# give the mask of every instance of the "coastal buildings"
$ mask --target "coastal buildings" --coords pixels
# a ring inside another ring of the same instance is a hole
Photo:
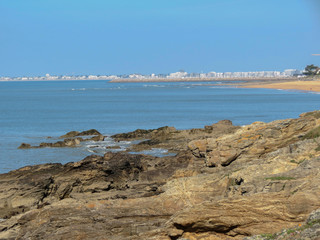
[[[194,78],[199,79],[230,79],[253,78],[282,78],[298,76],[303,76],[303,71],[298,70],[294,69],[287,69],[282,72],[278,71],[267,71],[245,72],[214,72],[214,71],[207,73],[188,73],[184,71],[180,71],[172,73],[164,74],[157,74],[153,73],[149,75],[145,75],[136,73],[131,74],[119,75],[70,75],[66,75],[56,76],[48,74],[44,76],[30,77],[25,76],[21,77],[0,77],[0,81],[44,81],[67,80],[104,80],[127,79],[185,79],[183,78],[190,79]]]

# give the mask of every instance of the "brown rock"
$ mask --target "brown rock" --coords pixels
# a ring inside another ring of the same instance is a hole
[[[211,128],[178,131],[171,128],[139,131],[125,136],[150,136],[149,141],[137,146],[142,147],[169,146],[179,153],[175,156],[160,158],[144,155],[133,155],[125,153],[108,153],[103,156],[92,155],[79,162],[62,165],[58,164],[50,164],[26,167],[0,176],[0,219],[0,239],[137,239],[240,239],[256,234],[273,233],[305,223],[312,211],[320,208],[320,157],[317,134],[311,139],[302,137],[320,125],[317,114],[304,114],[298,119],[281,120],[268,123],[257,122],[241,128],[234,127],[228,122],[218,123]],[[301,233],[301,239],[316,239],[317,228],[312,228],[309,232]],[[66,144],[67,139],[58,144]]]
[[[17,148],[20,149],[28,149],[33,147],[29,144],[23,143]]]
[[[87,136],[98,135],[102,135],[100,132],[95,129],[89,129],[91,130],[84,131],[79,133],[77,136]]]
[[[60,138],[70,138],[78,136],[80,132],[78,131],[71,131],[67,133],[66,134],[59,137]]]

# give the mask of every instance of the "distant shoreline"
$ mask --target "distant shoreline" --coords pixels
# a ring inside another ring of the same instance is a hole
[[[133,83],[156,82],[218,82],[234,81],[257,82],[283,82],[301,80],[306,80],[306,78],[291,77],[288,77],[284,78],[157,78],[135,79],[131,79],[127,78],[121,79],[69,79],[52,79],[20,80],[1,80],[0,78],[0,82],[40,82],[71,81],[107,81],[111,83]]]
[[[269,81],[281,81],[279,82],[286,81],[291,81],[300,79],[302,78],[292,77],[289,77],[285,78],[156,78],[136,79],[118,79],[110,80],[111,83],[123,83],[148,82],[209,82],[222,81],[220,82],[229,81],[246,81],[250,82],[255,81],[259,82],[262,81],[262,82]]]
[[[68,80],[64,79],[60,79],[48,80],[43,79],[39,80],[0,80],[0,82],[59,82],[76,81],[110,81],[110,79],[66,79]]]
[[[175,78],[141,79],[116,79],[112,80],[108,79],[70,79],[66,80],[62,79],[48,80],[0,80],[0,82],[51,82],[84,81],[105,81],[109,83],[153,83],[160,82],[158,83],[171,82],[205,82],[209,85],[214,84],[214,86],[231,86],[241,88],[263,88],[270,89],[293,90],[298,90],[310,92],[320,92],[320,78],[300,77],[289,77],[285,78]]]

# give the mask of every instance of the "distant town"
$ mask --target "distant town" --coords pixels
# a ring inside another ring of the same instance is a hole
[[[198,73],[189,73],[182,70],[177,72],[166,74],[154,74],[146,75],[135,73],[131,74],[115,75],[61,75],[59,76],[47,74],[45,76],[29,77],[25,76],[21,77],[0,77],[0,81],[35,81],[74,80],[110,80],[129,79],[133,80],[135,79],[139,80],[148,79],[152,80],[161,79],[212,79],[230,79],[253,78],[278,78],[299,77],[303,76],[303,71],[294,69],[287,69],[282,72],[278,71],[268,71],[246,72],[220,72]]]

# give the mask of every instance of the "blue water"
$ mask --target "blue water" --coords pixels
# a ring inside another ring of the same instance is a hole
[[[196,128],[211,124],[223,119],[232,120],[235,125],[249,124],[255,121],[269,122],[273,120],[298,117],[300,113],[319,109],[320,95],[302,92],[260,89],[245,89],[215,86],[209,86],[204,83],[110,83],[106,81],[57,81],[53,82],[0,82],[0,174],[26,165],[53,162],[59,162],[63,163],[80,160],[92,152],[88,144],[79,148],[67,149],[55,148],[20,150],[16,149],[22,142],[37,144],[44,141],[48,141],[47,136],[53,137],[51,141],[71,130],[76,130],[80,131],[94,128],[107,135],[123,132],[132,131],[138,128],[150,129],[168,125],[181,129]]]

